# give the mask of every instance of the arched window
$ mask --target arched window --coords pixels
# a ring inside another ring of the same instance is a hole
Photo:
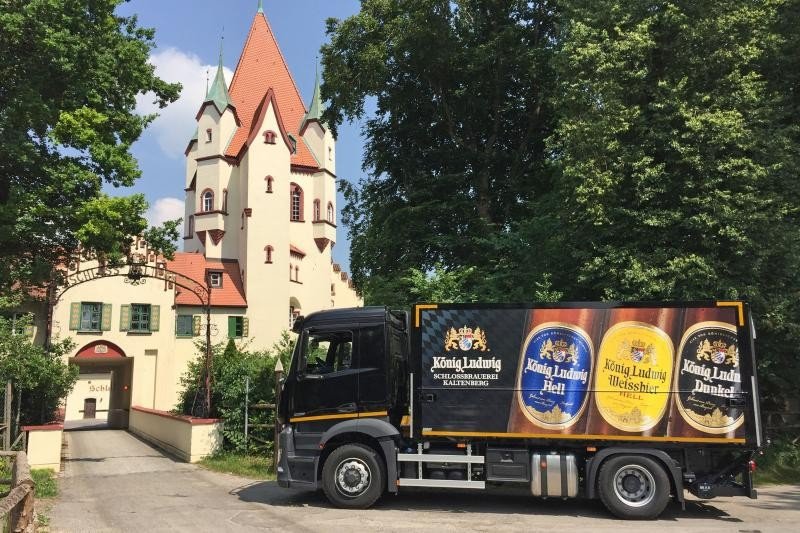
[[[316,199],[315,201],[314,199],[314,205],[313,220],[318,222],[321,218],[320,205],[320,200]]]
[[[201,212],[208,212],[213,210],[214,200],[214,194],[210,189],[206,189],[201,196]]]
[[[190,215],[188,218],[187,226],[187,230],[185,236],[188,237],[192,237],[194,234],[194,215]]]
[[[293,277],[292,279],[294,268],[292,264],[290,264],[289,267],[289,280],[292,281]]]
[[[335,211],[331,202],[329,202],[327,206],[327,220],[332,224],[336,223],[335,222]]]
[[[268,175],[265,179],[266,183],[266,193],[272,193],[273,191],[273,177]]]
[[[295,282],[299,282],[299,266],[295,266]]]
[[[298,185],[292,182],[290,189],[290,221],[303,221],[303,189]]]
[[[223,193],[222,206],[222,210],[223,212],[227,212],[228,202],[228,190],[224,188]]]
[[[273,247],[269,245],[267,245],[264,249],[266,254],[265,263],[272,263],[272,257]]]

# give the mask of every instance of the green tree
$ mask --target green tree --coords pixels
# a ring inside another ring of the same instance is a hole
[[[364,117],[366,101],[374,100],[378,111],[366,121],[367,146],[364,164],[371,176],[356,187],[341,182],[347,202],[343,216],[350,230],[352,278],[372,302],[409,300],[408,284],[398,282],[412,267],[426,273],[440,263],[449,270],[476,267],[483,273],[513,269],[505,260],[507,249],[514,246],[517,225],[533,216],[538,191],[550,188],[551,175],[546,164],[544,141],[552,126],[553,73],[551,68],[555,31],[555,3],[551,1],[419,0],[365,0],[358,14],[343,21],[328,20],[330,43],[321,49],[326,75],[321,93],[331,103],[324,116],[334,130],[341,120]],[[475,278],[481,293],[490,297],[512,287],[480,277]],[[534,263],[539,256],[531,256],[525,264]],[[494,280],[512,281],[498,274]]]
[[[44,424],[55,419],[58,406],[71,390],[77,380],[78,372],[77,366],[64,364],[61,357],[75,347],[69,339],[52,343],[47,349],[33,343],[29,335],[25,334],[28,319],[18,319],[13,322],[0,316],[0,383],[12,381],[12,412],[14,413],[13,434],[18,433],[20,426],[27,424]]]
[[[136,17],[119,17],[113,12],[123,0],[5,0],[0,5],[0,195],[0,293],[21,282],[35,284],[49,277],[51,267],[83,240],[83,245],[114,257],[122,254],[129,235],[141,234],[147,226],[143,214],[147,206],[141,194],[119,199],[101,193],[102,185],[132,186],[141,173],[129,149],[153,117],[135,114],[136,95],[150,92],[161,107],[176,99],[181,86],[167,83],[154,75],[154,68],[148,61],[149,51],[155,46],[153,30],[138,27]],[[174,226],[150,231],[150,237],[171,252]]]
[[[777,395],[792,390],[800,371],[793,348],[800,340],[797,334],[800,251],[797,138],[787,134],[786,95],[770,79],[764,65],[771,62],[781,36],[777,31],[781,1],[682,1],[658,2],[573,0],[566,3],[564,32],[555,65],[559,73],[559,122],[549,144],[559,173],[560,227],[569,237],[564,268],[555,282],[571,298],[616,299],[684,299],[749,297],[759,320],[763,389]],[[797,24],[790,31],[797,37]]]
[[[225,449],[241,452],[257,450],[271,452],[273,444],[264,437],[272,434],[270,429],[263,427],[274,423],[275,409],[251,409],[252,404],[275,403],[275,376],[274,371],[277,361],[281,360],[285,370],[288,371],[293,345],[288,332],[284,332],[280,340],[268,351],[250,351],[236,344],[233,339],[213,346],[212,387],[212,412],[207,415],[224,419],[223,433]],[[189,364],[189,368],[181,379],[182,392],[180,402],[176,409],[184,414],[195,415],[200,414],[196,408],[203,403],[205,375],[205,344],[199,341],[196,345],[200,356]],[[250,433],[253,437],[246,446],[244,435],[245,405],[249,410]],[[249,393],[246,394],[246,381],[249,377]]]

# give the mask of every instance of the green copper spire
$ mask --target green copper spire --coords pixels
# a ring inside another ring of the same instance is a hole
[[[320,86],[319,69],[317,66],[315,76],[315,85],[308,111],[302,120],[300,130],[302,131],[308,121],[315,120],[319,121],[321,124],[322,118],[322,114],[324,110],[322,103],[320,91]]]
[[[207,93],[205,102],[213,102],[221,114],[228,106],[235,107],[229,95],[226,83],[224,78],[222,45],[221,43],[220,48],[219,60],[216,75]]]
[[[263,0],[259,0],[258,7],[258,13],[263,13]]]

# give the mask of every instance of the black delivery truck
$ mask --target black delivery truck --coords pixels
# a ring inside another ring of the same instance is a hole
[[[486,490],[512,484],[542,498],[599,498],[617,517],[647,519],[657,517],[672,498],[683,505],[685,489],[703,499],[719,496],[757,496],[753,486],[754,454],[763,446],[753,344],[755,333],[748,304],[738,300],[670,303],[568,303],[533,305],[418,304],[408,314],[379,307],[327,310],[296,319],[294,330],[299,336],[279,399],[278,483],[283,487],[323,490],[333,505],[350,508],[369,508],[384,492],[397,493],[407,487]]]

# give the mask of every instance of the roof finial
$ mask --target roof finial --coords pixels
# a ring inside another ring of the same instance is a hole
[[[210,74],[210,70],[208,69],[206,69],[206,96],[208,96],[209,88]]]
[[[263,0],[259,0],[257,13],[263,13]]]

